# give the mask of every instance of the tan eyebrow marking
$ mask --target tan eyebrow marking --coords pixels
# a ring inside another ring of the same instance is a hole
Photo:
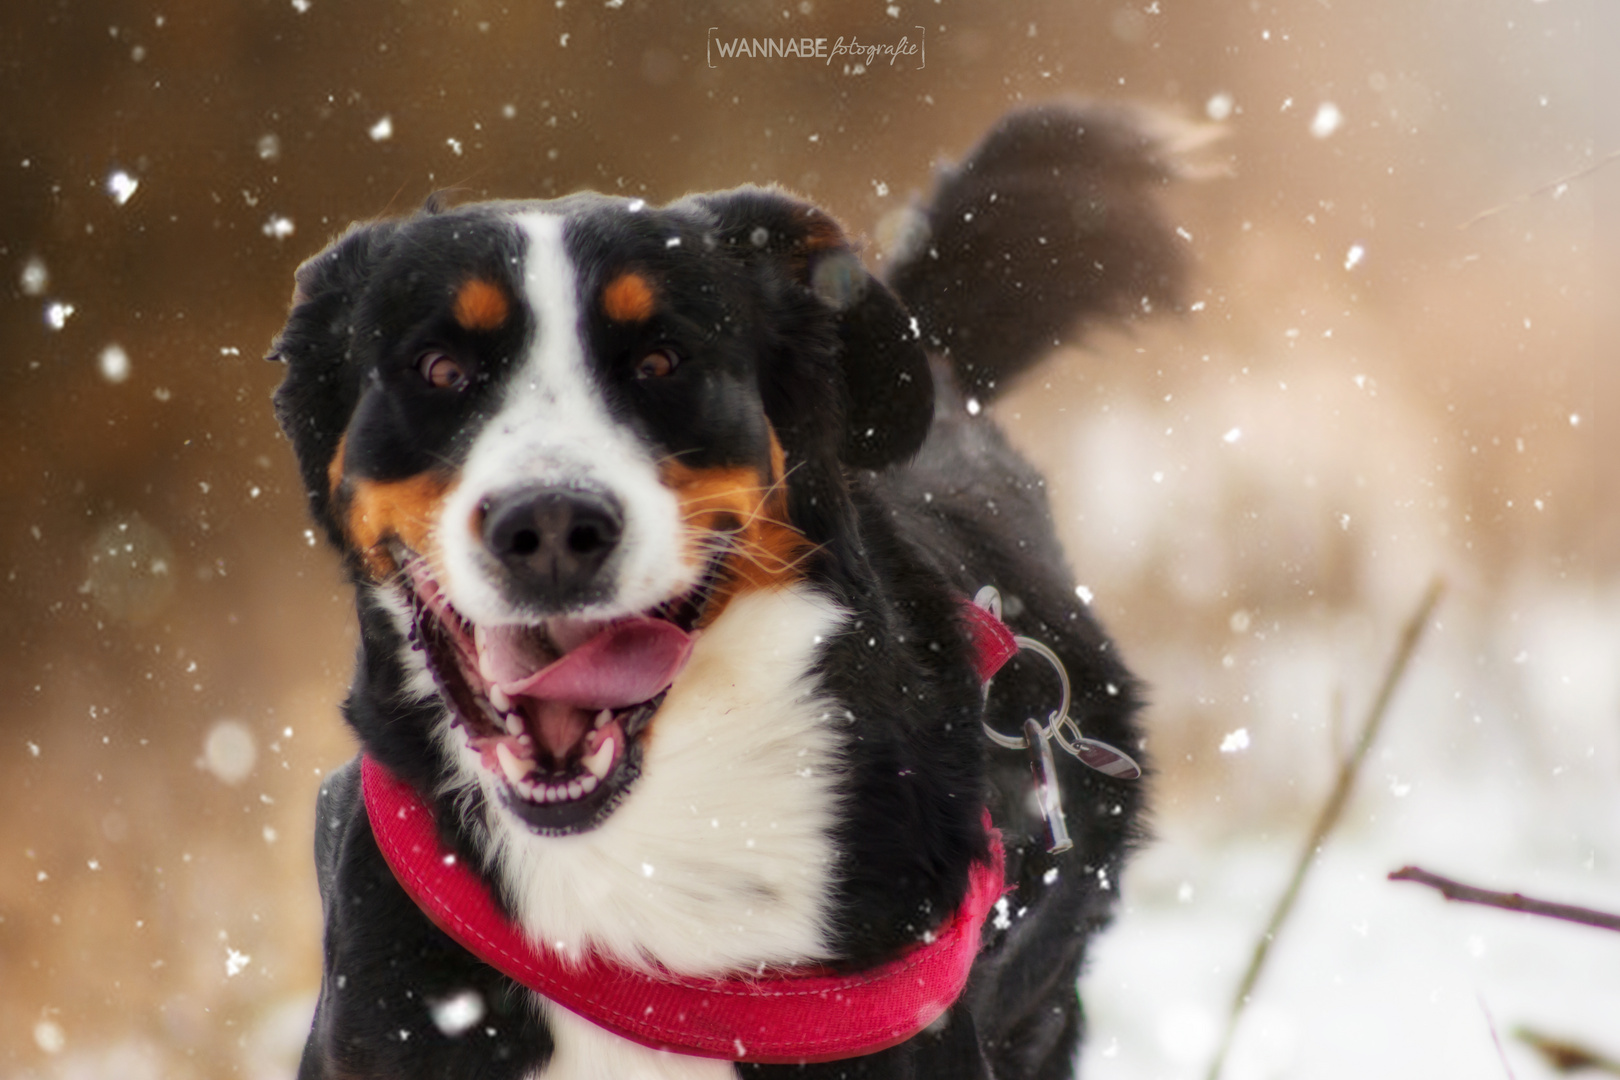
[[[638,272],[628,271],[621,274],[603,288],[601,296],[604,311],[610,319],[621,322],[643,322],[653,315],[656,298],[651,284]]]
[[[462,285],[457,292],[453,312],[454,318],[460,326],[469,331],[485,331],[497,329],[505,323],[509,314],[509,303],[503,290],[493,282],[480,278],[473,278]]]

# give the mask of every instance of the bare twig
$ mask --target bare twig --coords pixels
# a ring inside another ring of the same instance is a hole
[[[1431,614],[1444,592],[1444,582],[1438,577],[1432,581],[1402,631],[1401,638],[1366,717],[1354,748],[1341,764],[1334,787],[1317,818],[1295,864],[1293,874],[1254,947],[1251,960],[1235,995],[1219,1045],[1207,1074],[1208,1080],[1218,1080],[1238,1023],[1277,936],[1289,916],[1315,858],[1342,815],[1362,763],[1379,733],[1395,691],[1404,675]]]
[[[1616,149],[1575,171],[1548,182],[1511,200],[1483,211],[1459,225],[1459,229],[1466,229],[1481,221],[1500,214],[1512,207],[1539,195],[1582,178],[1620,159],[1620,149]]]
[[[1514,1035],[1540,1053],[1552,1068],[1561,1073],[1570,1073],[1585,1069],[1620,1075],[1620,1061],[1567,1039],[1547,1035],[1522,1026],[1514,1030]]]
[[[1435,888],[1448,900],[1478,904],[1574,922],[1607,930],[1620,931],[1620,915],[1607,912],[1532,898],[1516,892],[1493,891],[1463,884],[1414,866],[1406,866],[1387,875],[1390,881],[1409,881]]]
[[[1493,1018],[1482,996],[1477,999],[1485,1017],[1494,1046],[1500,1061],[1509,1080],[1516,1080],[1515,1076],[1501,1041]]]

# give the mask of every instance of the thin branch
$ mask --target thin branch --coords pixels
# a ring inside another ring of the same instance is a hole
[[[1561,1073],[1570,1073],[1585,1069],[1620,1075],[1620,1061],[1568,1039],[1552,1036],[1521,1026],[1514,1031],[1515,1036],[1537,1051],[1553,1069]]]
[[[1606,154],[1578,170],[1555,179],[1515,198],[1481,212],[1459,226],[1459,230],[1464,230],[1481,221],[1500,214],[1513,206],[1526,202],[1536,196],[1582,178],[1620,159],[1620,148]]]
[[[1486,1020],[1491,1038],[1499,1059],[1509,1080],[1516,1080],[1511,1065],[1501,1041],[1493,1018],[1482,996],[1479,996],[1478,1001]]]
[[[1437,577],[1432,581],[1404,627],[1398,644],[1354,747],[1341,764],[1334,787],[1323,806],[1298,857],[1291,878],[1254,947],[1249,965],[1235,994],[1219,1046],[1207,1074],[1208,1080],[1218,1080],[1238,1023],[1262,971],[1274,941],[1287,920],[1315,858],[1342,816],[1363,761],[1381,729],[1390,704],[1434,609],[1444,592],[1444,581]]]
[[[1502,892],[1470,886],[1414,866],[1406,866],[1387,875],[1390,881],[1409,881],[1436,889],[1448,900],[1478,904],[1563,920],[1614,931],[1620,931],[1620,915],[1607,912],[1532,898],[1516,892]]]

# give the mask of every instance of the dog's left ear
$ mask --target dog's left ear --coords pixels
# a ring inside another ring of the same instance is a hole
[[[275,412],[297,455],[312,514],[327,527],[335,543],[340,543],[338,525],[326,515],[330,493],[329,471],[360,393],[363,366],[355,357],[355,309],[373,271],[399,226],[397,221],[355,223],[323,251],[301,265],[295,275],[296,285],[287,322],[274,341],[267,359],[284,363],[288,369],[274,396]]]
[[[843,390],[842,433],[837,455],[849,466],[878,469],[916,454],[926,437],[933,415],[933,388],[928,362],[912,317],[895,295],[865,269],[839,224],[822,210],[773,189],[745,187],[694,199],[717,220],[716,240],[724,247],[773,276],[789,295],[777,297],[787,308],[800,307],[799,315],[831,316],[836,328],[837,375]],[[797,376],[813,378],[813,367]],[[816,394],[817,387],[804,387],[807,394]],[[813,304],[814,313],[801,309]]]

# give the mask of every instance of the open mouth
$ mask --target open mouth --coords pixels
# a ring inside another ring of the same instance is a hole
[[[699,618],[712,592],[720,562],[714,561],[701,583],[687,594],[641,614],[609,620],[554,617],[535,624],[474,625],[453,608],[421,557],[400,559],[414,599],[415,621],[411,645],[425,651],[432,671],[468,744],[486,769],[502,780],[506,807],[541,835],[563,835],[593,829],[612,813],[641,773],[641,737],[690,654]]]

